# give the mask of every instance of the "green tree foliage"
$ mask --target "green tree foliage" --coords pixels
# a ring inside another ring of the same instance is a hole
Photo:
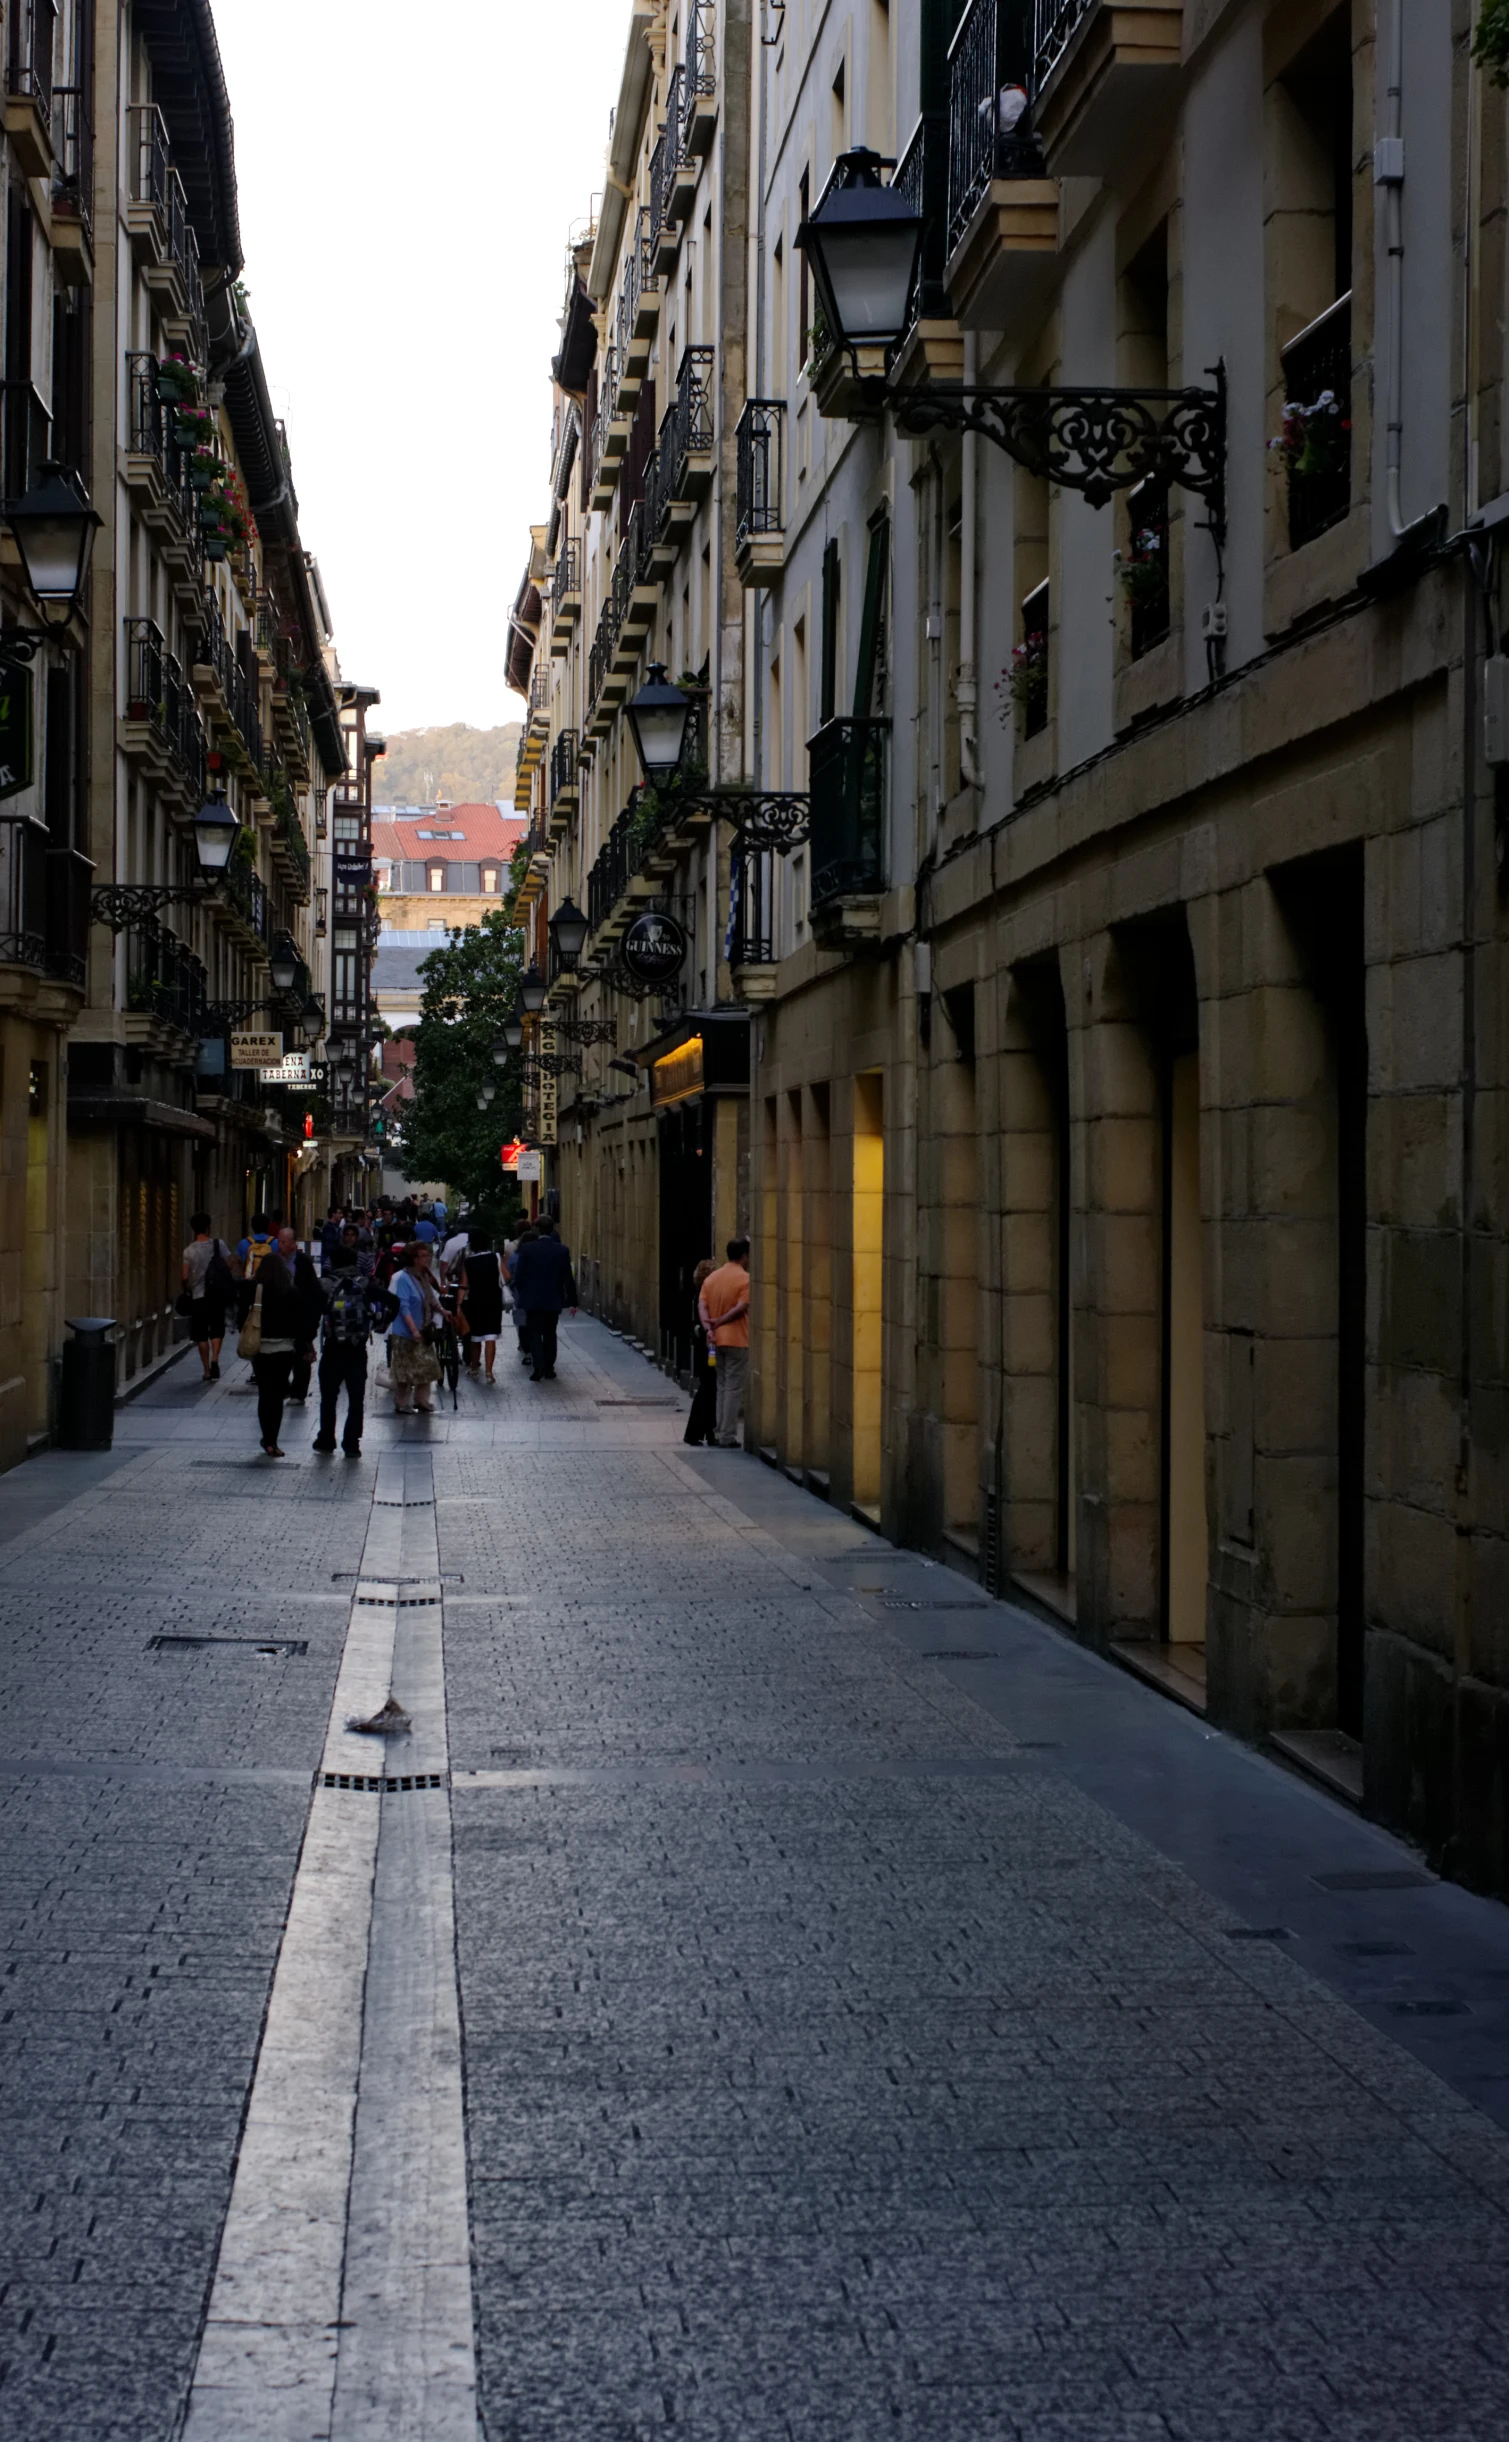
[[[374,775],[374,794],[383,805],[410,804],[432,806],[443,797],[453,804],[505,801],[511,807],[520,727],[515,723],[484,730],[459,723],[391,734]]]
[[[450,937],[421,962],[421,1016],[415,1035],[414,1098],[403,1119],[402,1159],[406,1176],[445,1181],[455,1194],[500,1216],[513,1200],[513,1184],[501,1170],[501,1144],[520,1133],[522,1089],[518,1055],[499,1068],[490,1054],[514,999],[522,967],[523,937],[510,926],[505,910],[497,909]],[[497,1086],[495,1101],[479,1112],[476,1092],[488,1083]]]
[[[1501,88],[1509,87],[1509,0],[1485,0],[1474,38],[1474,55],[1487,72],[1492,83]]]

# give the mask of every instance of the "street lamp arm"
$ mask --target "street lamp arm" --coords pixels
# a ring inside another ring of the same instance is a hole
[[[1226,456],[1226,387],[1224,365],[1216,366],[1213,388],[1191,386],[1175,390],[1132,388],[971,387],[938,383],[883,393],[901,432],[917,437],[938,430],[979,432],[1031,473],[1081,495],[1095,508],[1149,478],[1189,489],[1206,501],[1218,540],[1224,532],[1224,491]]]
[[[90,896],[91,923],[104,924],[115,934],[149,919],[166,906],[176,903],[201,904],[215,895],[215,885],[191,882],[186,884],[118,884],[93,886]]]

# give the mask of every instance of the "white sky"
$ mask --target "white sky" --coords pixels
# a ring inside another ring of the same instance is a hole
[[[244,272],[275,408],[287,417],[304,544],[319,558],[344,673],[380,687],[384,731],[462,720],[483,728],[521,715],[503,677],[506,615],[522,572],[530,522],[543,518],[548,488],[549,370],[564,293],[566,244],[600,190],[629,17],[627,0],[213,0],[235,125]]]

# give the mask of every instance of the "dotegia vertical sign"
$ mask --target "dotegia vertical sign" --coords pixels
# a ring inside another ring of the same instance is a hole
[[[541,1022],[539,1055],[542,1063],[539,1075],[539,1139],[542,1146],[554,1146],[557,1142],[558,1081],[552,1067],[544,1064],[553,1063],[556,1053],[556,1032],[553,1024]]]

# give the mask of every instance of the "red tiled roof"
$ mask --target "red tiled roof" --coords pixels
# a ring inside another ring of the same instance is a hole
[[[474,862],[495,858],[506,864],[526,831],[527,823],[517,815],[501,813],[493,803],[454,805],[436,813],[398,819],[374,814],[371,831],[375,858],[406,861]],[[463,838],[424,838],[422,832],[461,832]]]

